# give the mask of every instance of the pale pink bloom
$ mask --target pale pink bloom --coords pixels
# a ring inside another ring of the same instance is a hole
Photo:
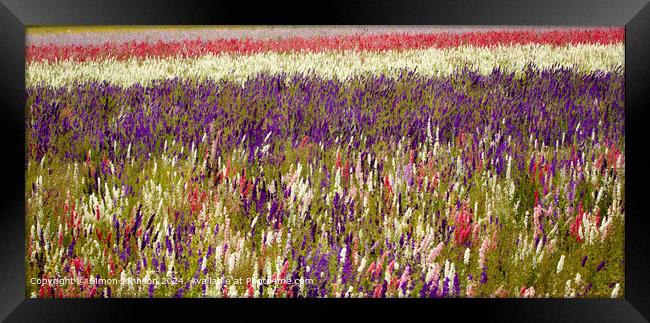
[[[428,261],[431,262],[439,255],[442,250],[444,246],[444,242],[440,242],[430,253],[428,257]]]
[[[475,284],[471,282],[469,283],[468,284],[466,290],[466,296],[469,297],[475,297],[476,295],[476,291]]]
[[[483,242],[479,251],[479,266],[480,268],[484,267],[486,260],[488,250],[490,242],[488,238],[486,238],[488,237],[484,238]]]
[[[553,209],[551,205],[549,205],[548,209],[546,211],[546,215],[547,217],[551,217],[553,214]]]
[[[363,177],[362,173],[361,164],[362,163],[360,155],[358,157],[355,169],[356,177],[358,183],[363,184]]]
[[[398,285],[400,289],[406,284],[407,284],[410,279],[410,266],[407,265],[400,278],[399,283]]]
[[[503,287],[499,287],[493,294],[492,297],[499,298],[503,298],[508,297],[508,293]]]

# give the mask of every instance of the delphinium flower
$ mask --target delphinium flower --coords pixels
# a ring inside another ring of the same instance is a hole
[[[486,284],[488,282],[487,269],[486,267],[482,267],[480,283],[482,284]]]
[[[596,272],[598,272],[602,270],[605,267],[606,261],[604,260],[599,263],[599,264],[596,268]]]
[[[564,266],[565,256],[563,255],[562,254],[557,264],[556,273],[560,274],[559,273],[563,271]]]
[[[613,298],[617,298],[619,294],[620,288],[620,284],[618,283],[617,282],[614,288],[611,293],[610,297]]]
[[[470,260],[470,248],[466,248],[464,253],[463,262],[466,265],[468,265]]]

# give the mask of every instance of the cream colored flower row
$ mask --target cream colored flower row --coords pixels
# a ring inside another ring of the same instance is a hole
[[[563,67],[573,68],[581,72],[610,71],[624,66],[624,44],[561,46],[533,45],[502,46],[490,48],[462,47],[439,49],[375,52],[351,51],[339,51],[312,53],[282,53],[270,52],[251,55],[209,55],[196,58],[136,59],[125,61],[104,60],[78,63],[69,61],[54,63],[35,62],[28,65],[26,73],[26,86],[47,85],[58,87],[80,82],[95,81],[106,81],[123,87],[137,83],[149,85],[152,81],[177,77],[182,78],[243,81],[262,72],[291,74],[310,73],[327,78],[345,79],[364,74],[382,74],[392,77],[398,75],[400,70],[414,70],[421,75],[434,76],[446,76],[460,68],[467,67],[488,75],[496,66],[509,72],[521,73],[527,65],[532,64],[540,68]]]

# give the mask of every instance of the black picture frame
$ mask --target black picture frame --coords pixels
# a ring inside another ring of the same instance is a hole
[[[494,321],[564,321],[643,322],[650,319],[650,277],[648,257],[650,253],[647,199],[650,161],[647,152],[650,76],[650,36],[650,5],[647,0],[616,1],[560,0],[535,1],[531,0],[413,2],[361,1],[354,3],[285,4],[269,2],[254,6],[250,3],[218,3],[210,1],[130,0],[86,2],[78,0],[40,1],[1,0],[0,11],[0,107],[0,160],[2,189],[0,211],[0,319],[19,322],[48,321],[120,321],[141,318],[152,320],[155,316],[188,318],[213,313],[216,319],[227,313],[241,315],[245,321],[253,314],[271,317],[277,311],[281,316],[298,320],[307,315],[317,318],[350,316],[341,310],[364,317],[396,315],[403,319],[408,315],[438,318],[449,316]],[[220,25],[317,24],[484,25],[625,25],[626,108],[625,112],[626,168],[625,191],[626,214],[625,233],[625,299],[454,299],[432,300],[415,299],[289,300],[256,299],[252,300],[204,299],[183,300],[165,299],[58,300],[25,298],[24,204],[25,166],[24,98],[25,80],[25,25],[84,25],[123,24],[143,25],[164,24]]]

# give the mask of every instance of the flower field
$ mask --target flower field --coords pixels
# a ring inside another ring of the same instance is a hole
[[[415,27],[401,30],[309,27],[278,31],[261,27],[192,33],[211,37],[190,39],[181,30],[83,33],[83,37],[52,33],[28,37],[26,52],[26,296],[36,297],[622,297],[624,288],[624,149],[624,30],[620,28],[574,28],[452,29]]]

